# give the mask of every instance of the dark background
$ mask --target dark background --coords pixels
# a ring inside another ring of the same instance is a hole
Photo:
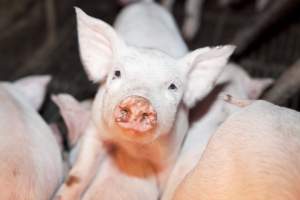
[[[78,6],[90,15],[112,23],[121,8],[116,0],[0,0],[0,80],[13,80],[31,74],[50,74],[54,76],[49,88],[49,93],[58,93],[65,92],[70,93],[79,99],[91,98],[98,87],[88,81],[80,62],[78,52],[75,16],[73,6]],[[299,58],[300,48],[300,20],[298,12],[291,12],[288,16],[278,22],[256,43],[247,51],[234,60],[239,63],[253,76],[278,78],[285,69]],[[251,27],[261,19],[265,11],[260,12],[255,10],[252,2],[245,5],[233,8],[222,8],[218,6],[215,0],[207,0],[204,6],[201,28],[194,40],[188,43],[191,49],[207,46],[224,44],[232,42],[240,30]],[[41,112],[48,122],[56,121],[59,117],[56,106],[51,102],[48,96]],[[177,0],[174,9],[174,14],[179,25],[182,23],[184,0]],[[285,106],[300,110],[300,93],[289,99]]]

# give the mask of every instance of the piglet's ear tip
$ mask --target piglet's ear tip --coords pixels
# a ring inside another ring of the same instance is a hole
[[[198,62],[210,60],[214,60],[219,58],[226,59],[226,60],[231,56],[234,51],[236,47],[233,45],[224,45],[222,46],[216,46],[201,48],[192,52],[191,57],[194,58],[192,57],[196,56],[196,62]]]
[[[52,76],[50,75],[42,75],[38,77],[40,84],[46,87],[48,86],[52,79]]]
[[[22,83],[23,80],[27,80],[31,82],[31,83],[38,84],[43,86],[47,86],[50,82],[52,80],[52,76],[47,74],[45,75],[33,75],[26,77],[23,78],[16,81],[17,83],[20,82]]]
[[[220,54],[225,54],[229,56],[232,55],[236,48],[236,46],[234,45],[228,44],[230,45],[224,45],[213,47],[213,50],[219,51]]]
[[[83,10],[76,6],[73,7],[77,16],[83,14],[85,14]]]
[[[88,19],[89,17],[83,10],[78,7],[74,7],[77,20],[78,21],[84,21]]]
[[[65,93],[61,93],[57,94],[53,94],[51,95],[51,99],[56,102],[61,100],[62,99],[74,99],[72,98],[74,97],[69,94]]]
[[[275,79],[273,78],[265,78],[264,80],[266,84],[270,85],[269,86],[274,84],[275,83]]]
[[[41,77],[41,81],[42,79],[46,85],[47,84],[52,80],[52,76],[50,75],[41,75],[40,79]]]
[[[51,99],[55,104],[59,104],[59,94],[51,94],[50,99],[51,97]]]

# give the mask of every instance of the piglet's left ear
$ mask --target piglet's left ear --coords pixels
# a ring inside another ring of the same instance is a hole
[[[22,93],[28,100],[36,110],[39,110],[44,100],[46,93],[47,86],[51,79],[51,75],[31,75],[33,76],[28,76],[24,78],[18,80],[13,83],[16,88],[20,91],[22,92]]]
[[[187,81],[186,88],[183,98],[184,103],[189,107],[193,107],[197,101],[205,97],[213,88],[217,79],[222,72],[224,68],[227,63],[228,59],[233,52],[236,47],[229,45],[222,46],[211,48],[207,47],[196,50],[190,53],[183,58],[183,62],[185,62],[186,68],[184,73],[185,73],[187,77]]]
[[[253,78],[248,81],[247,90],[247,92],[248,98],[254,100],[259,98],[264,91],[266,89],[274,83],[274,79],[270,78]]]

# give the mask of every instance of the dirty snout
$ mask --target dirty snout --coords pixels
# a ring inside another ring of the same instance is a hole
[[[146,98],[139,96],[129,96],[121,101],[115,108],[114,113],[114,118],[116,123],[120,128],[136,132],[143,133],[147,132],[155,128],[157,124],[157,114],[150,102]]]

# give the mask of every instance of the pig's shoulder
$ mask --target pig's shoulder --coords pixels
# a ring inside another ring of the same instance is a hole
[[[231,123],[234,121],[247,121],[250,123],[257,120],[259,118],[264,118],[268,116],[273,116],[274,112],[277,112],[276,108],[271,104],[265,101],[260,100],[256,100],[258,101],[255,101],[251,104],[250,105],[240,109],[239,111],[234,113],[229,117],[227,121],[230,121]]]
[[[277,118],[280,114],[285,113],[294,113],[291,115],[299,115],[299,113],[293,110],[275,105],[269,102],[262,100],[256,100],[248,106],[244,107],[245,108],[240,109],[240,111],[232,115],[232,118],[247,118],[245,119],[253,118],[259,119],[268,117],[273,118]]]
[[[261,100],[257,100],[250,105],[231,115],[226,121],[225,125],[225,129],[229,129],[234,130],[232,129],[245,130],[250,130],[253,132],[276,132],[280,133],[287,132],[300,132],[300,126],[295,125],[300,123],[300,113],[294,110],[272,104],[266,101]]]
[[[283,121],[291,120],[295,121],[294,120],[298,121],[299,124],[300,120],[300,114],[298,111],[272,104],[272,103],[266,101],[260,100],[258,100],[254,102],[249,106],[244,109],[243,113],[247,113],[254,114],[258,116],[264,116],[272,118]]]

